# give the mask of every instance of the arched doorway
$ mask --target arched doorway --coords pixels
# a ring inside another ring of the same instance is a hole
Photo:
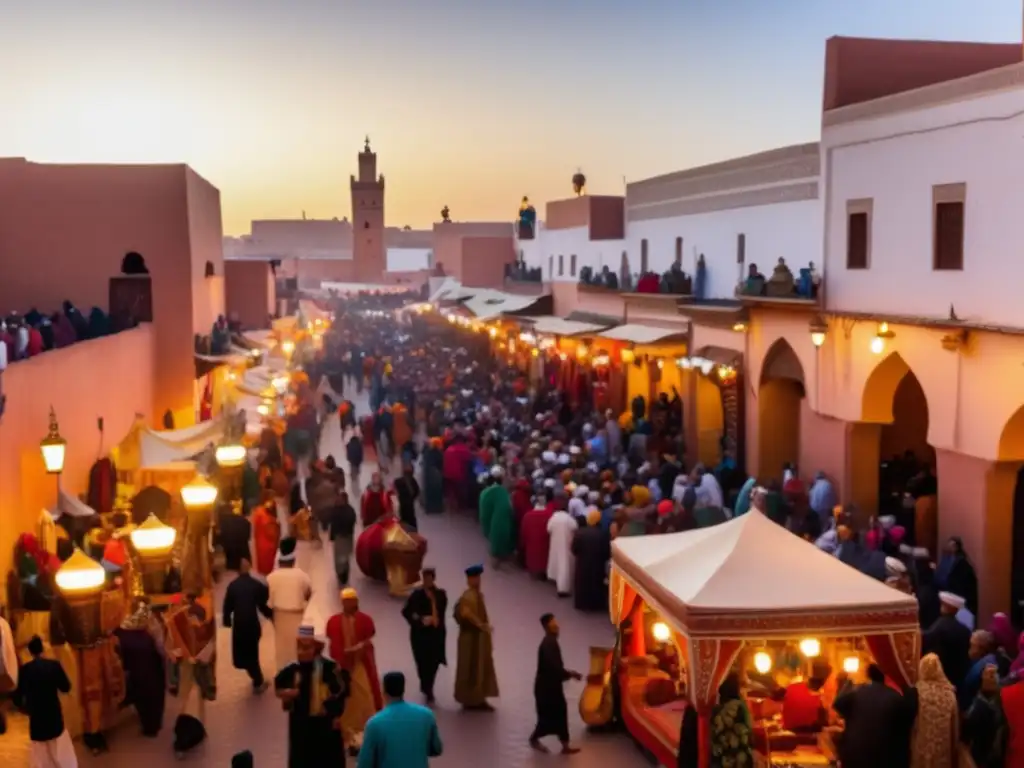
[[[865,421],[879,425],[876,464],[878,515],[892,515],[907,529],[908,539],[936,554],[937,544],[937,481],[935,477],[936,456],[934,448],[928,443],[929,413],[927,398],[919,380],[900,355],[894,352],[881,362],[870,375],[866,384],[862,408]],[[867,476],[861,482],[871,482]]]
[[[1005,425],[1000,437],[998,456],[1000,460],[999,469],[1005,473],[1014,472],[1013,498],[991,499],[992,506],[999,506],[1009,501],[1011,512],[1011,523],[1012,528],[1011,541],[1010,578],[1009,590],[1011,618],[1017,627],[1024,618],[1024,548],[1024,405],[1014,413]]]
[[[799,465],[800,455],[802,410],[806,392],[803,368],[795,352],[786,340],[780,338],[775,341],[767,352],[762,367],[758,392],[758,474],[762,479],[781,478],[785,464]]]

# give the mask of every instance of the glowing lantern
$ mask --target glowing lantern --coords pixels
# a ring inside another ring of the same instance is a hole
[[[825,341],[828,329],[826,322],[820,317],[815,317],[810,323],[809,327],[812,343],[817,347],[821,347]]]
[[[215,456],[216,460],[219,466],[223,468],[229,469],[241,467],[245,462],[247,455],[247,450],[243,444],[227,444],[216,447]]]
[[[772,669],[773,661],[769,653],[764,651],[760,651],[754,654],[754,666],[758,673],[763,675],[768,673]]]
[[[858,656],[849,656],[843,659],[843,670],[848,674],[855,674],[859,671],[860,665],[860,660]]]
[[[100,564],[76,548],[74,552],[55,574],[55,582],[64,597],[70,599],[82,599],[95,596],[102,592],[106,582],[106,572]]]
[[[212,507],[217,499],[218,489],[203,478],[198,476],[181,489],[181,496],[186,509],[190,511],[206,509]]]
[[[67,442],[60,434],[59,428],[54,410],[51,406],[49,416],[49,432],[40,443],[40,447],[47,473],[52,474],[61,474],[64,467]]]
[[[144,523],[130,532],[130,537],[133,545],[142,559],[169,555],[174,545],[177,535],[176,529],[163,523],[152,512]]]
[[[800,650],[803,655],[808,658],[814,658],[820,655],[821,648],[820,641],[814,638],[808,638],[801,641],[799,645]]]
[[[671,630],[667,624],[659,621],[652,625],[652,635],[655,640],[662,643],[668,642],[671,637]]]

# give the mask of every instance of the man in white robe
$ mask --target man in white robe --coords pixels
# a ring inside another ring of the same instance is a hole
[[[278,566],[267,578],[269,593],[268,605],[273,611],[275,646],[276,671],[279,671],[295,660],[296,647],[295,642],[299,627],[303,625],[303,617],[312,595],[312,584],[308,574],[296,566],[296,540],[291,538],[281,540],[278,561]]]
[[[550,542],[547,575],[548,579],[554,581],[560,598],[570,596],[573,581],[574,559],[571,549],[573,538],[578,527],[577,523],[569,512],[561,510],[554,513],[548,522],[547,527],[550,538]]]

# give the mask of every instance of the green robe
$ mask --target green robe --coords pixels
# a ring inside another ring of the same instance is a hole
[[[501,487],[498,483],[487,486],[480,494],[478,501],[478,506],[479,520],[484,537],[490,537],[490,526],[494,515],[494,511],[497,498],[495,492]]]
[[[454,698],[459,704],[469,707],[478,707],[486,703],[486,699],[500,696],[493,658],[492,635],[484,629],[489,623],[483,596],[477,589],[467,589],[455,604],[454,617],[459,627]]]
[[[514,513],[509,492],[503,485],[496,485],[491,488],[496,492],[488,495],[491,515],[488,523],[487,534],[490,545],[490,555],[495,558],[508,558],[515,552],[515,526]]]

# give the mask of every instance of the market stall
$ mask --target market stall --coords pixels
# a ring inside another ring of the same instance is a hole
[[[754,717],[753,742],[762,759],[793,765],[827,764],[819,739],[825,732],[799,738],[780,728],[779,712],[753,693],[756,679],[770,689],[810,675],[811,664],[820,661],[855,678],[873,660],[897,686],[913,684],[920,650],[917,603],[914,598],[860,573],[754,511],[746,515],[714,527],[676,534],[620,538],[614,542],[610,586],[610,616],[619,631],[617,674],[619,708],[629,732],[664,765],[676,764],[684,718],[692,707],[702,765],[708,765],[711,716],[722,680],[734,670],[747,682],[747,700]]]

